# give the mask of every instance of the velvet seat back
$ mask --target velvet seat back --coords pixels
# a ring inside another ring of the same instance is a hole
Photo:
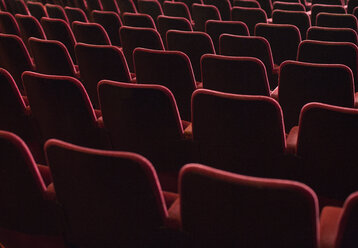
[[[59,76],[47,75],[30,72],[25,72],[23,75],[24,86],[26,90],[32,113],[41,131],[44,141],[51,138],[57,138],[71,142],[76,144],[85,145],[89,147],[101,147],[99,132],[93,108],[88,96],[82,84],[74,78],[66,76]]]
[[[111,41],[112,45],[119,46],[121,45],[120,40],[118,29],[122,26],[122,23],[118,13],[109,11],[97,11],[97,10],[92,12],[93,21],[102,25],[106,31]]]
[[[220,170],[197,164],[189,164],[182,169],[180,175],[180,184],[182,229],[189,234],[193,241],[193,247],[295,247],[318,247],[319,234],[318,223],[319,214],[317,197],[312,189],[301,183],[285,180],[249,177]]]
[[[194,30],[199,31],[205,32],[205,27],[206,21],[211,20],[221,20],[221,16],[219,11],[216,6],[212,5],[207,5],[195,3],[192,6],[192,17],[195,24],[194,29]]]
[[[97,45],[111,45],[111,42],[109,37],[107,33],[103,27],[100,24],[96,23],[92,23],[80,22],[76,21],[72,23],[72,28],[77,42],[78,42]]]
[[[203,89],[199,89],[193,94],[192,103],[192,114],[193,136],[194,142],[198,143],[200,151],[200,161],[218,168],[237,172],[248,173],[255,173],[264,174],[268,169],[260,163],[254,163],[252,167],[247,168],[246,162],[254,161],[258,160],[267,161],[266,167],[273,160],[283,155],[286,147],[282,111],[278,103],[270,97],[262,96],[252,96],[231,94]]]
[[[52,172],[58,200],[60,204],[65,217],[64,221],[67,231],[66,237],[69,244],[87,247],[94,247],[98,246],[107,247],[129,246],[139,247],[151,241],[152,234],[162,227],[164,219],[168,216],[162,192],[154,169],[150,162],[142,156],[133,153],[98,150],[77,146],[57,140],[49,140],[45,147],[48,162]]]
[[[177,51],[161,51],[141,48],[137,48],[134,53],[134,59],[137,83],[142,84],[157,84],[165,86],[172,92],[178,105],[179,111],[183,120],[190,121],[190,106],[191,96],[196,87],[194,75],[189,58],[184,53]]]
[[[202,81],[201,76],[201,70],[200,65],[201,57],[205,54],[215,54],[215,49],[211,37],[207,33],[195,31],[191,32],[192,31],[179,31],[171,30],[167,32],[167,46],[168,50],[173,50],[180,51],[186,54],[190,59],[195,76],[196,81]]]
[[[314,40],[326,41],[339,42],[350,42],[355,44],[358,45],[358,37],[357,32],[349,28],[335,28],[319,27],[315,26],[308,29],[307,34],[307,39]]]
[[[264,64],[258,59],[250,57],[237,57],[217,55],[211,55],[207,54],[202,57],[202,69],[203,87],[206,89],[210,89],[218,91],[236,94],[255,95],[262,95],[269,96],[270,89],[266,71]]]
[[[351,70],[346,66],[340,65],[317,64],[292,61],[286,61],[281,66],[280,71],[278,95],[279,101],[282,107],[285,119],[286,131],[289,132],[292,127],[298,124],[299,116],[301,109],[306,103],[313,102],[318,102],[353,108],[354,104],[354,93],[353,76]]]
[[[358,111],[352,108],[345,108],[331,105],[316,103],[311,103],[304,106],[301,112],[298,135],[297,146],[297,155],[301,157],[306,165],[303,168],[306,183],[312,187],[318,195],[337,200],[343,201],[352,193],[358,190],[358,184],[355,176],[358,172],[358,168],[355,159],[357,147],[357,139],[358,135],[356,128],[358,121]]]
[[[264,10],[260,8],[252,8],[238,7],[234,7],[231,12],[233,22],[234,21],[241,21],[245,23],[247,25],[250,35],[254,35],[255,27],[256,24],[261,23],[267,23],[267,16]]]

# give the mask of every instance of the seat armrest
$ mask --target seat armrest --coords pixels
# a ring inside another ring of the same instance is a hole
[[[320,248],[331,248],[335,247],[335,243],[337,236],[339,224],[342,212],[342,208],[336,207],[329,207],[331,206],[323,208],[323,209],[321,213],[320,220]]]
[[[271,90],[270,96],[277,101],[278,101],[278,87],[276,87],[272,92]]]
[[[180,199],[178,198],[171,206],[168,211],[168,217],[165,222],[165,225],[169,228],[179,230],[181,229],[181,225],[180,206]]]
[[[297,143],[299,127],[298,126],[294,126],[290,131],[286,139],[287,145],[287,152],[291,154],[296,154],[297,150]]]

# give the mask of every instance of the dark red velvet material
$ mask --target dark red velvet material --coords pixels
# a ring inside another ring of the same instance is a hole
[[[82,9],[76,7],[72,7],[66,6],[64,9],[69,22],[69,24],[71,24],[75,21],[85,22],[89,22],[88,21],[87,17],[85,13]]]
[[[357,18],[354,15],[350,14],[342,14],[326,13],[322,12],[324,13],[319,13],[316,18],[316,25],[318,26],[327,27],[346,28],[350,28],[356,31],[358,30]]]
[[[42,17],[47,17],[47,14],[44,5],[40,2],[34,2],[30,1],[26,3],[28,4],[27,5],[29,10],[32,16],[34,16],[39,22]]]
[[[221,20],[221,16],[219,11],[216,6],[211,5],[207,5],[194,3],[192,6],[192,17],[195,24],[194,29],[195,30],[204,32],[205,30],[205,24],[207,20]]]
[[[185,3],[177,1],[178,2],[175,2],[165,1],[163,5],[163,11],[164,15],[169,16],[177,17],[181,17],[185,18],[190,22],[192,22],[190,11],[188,7]]]
[[[270,45],[273,57],[274,63],[278,65],[287,60],[295,60],[297,56],[298,47],[301,41],[301,37],[299,29],[296,26],[288,24],[268,24],[258,23],[255,28],[255,35],[260,36],[266,38]]]
[[[219,51],[219,36],[225,33],[227,34],[240,35],[247,36],[249,35],[249,31],[247,26],[244,22],[240,21],[222,21],[210,20],[206,22],[205,31],[205,32],[209,34],[214,44],[217,54]]]
[[[341,5],[333,5],[319,4],[314,5],[316,6],[312,6],[311,13],[311,24],[312,26],[316,25],[316,19],[317,15],[321,12],[332,13],[345,14],[346,12],[345,8]]]
[[[308,247],[317,248],[319,231],[318,221],[319,215],[317,198],[314,192],[304,184],[293,181],[250,177],[231,173],[196,164],[189,164],[182,169],[180,175],[180,197],[182,228],[192,239],[192,247]]]
[[[230,56],[241,56],[254,57],[260,59],[265,65],[271,88],[273,89],[277,84],[277,83],[273,75],[273,66],[274,64],[270,44],[265,38],[256,36],[244,36],[224,34],[220,38],[220,54]]]
[[[356,128],[358,121],[358,110],[350,108],[345,108],[331,105],[316,103],[312,103],[304,106],[301,112],[299,126],[297,145],[297,155],[303,159],[304,163],[303,171],[304,177],[304,181],[313,188],[318,195],[343,201],[350,194],[358,190],[358,184],[355,176],[358,172],[358,168],[355,161],[357,146],[357,139],[358,135]]]
[[[272,14],[272,20],[274,24],[291,24],[297,26],[300,31],[301,36],[302,40],[306,40],[306,33],[308,29],[311,25],[310,17],[306,12],[300,11],[296,11],[278,10],[274,10]]]
[[[93,21],[102,25],[106,31],[111,41],[112,45],[119,46],[121,45],[120,40],[118,29],[122,26],[122,23],[118,13],[109,11],[97,11],[97,10],[92,12],[92,15]]]
[[[61,19],[56,19],[44,17],[42,18],[41,19],[41,24],[45,32],[47,39],[59,41],[65,45],[73,61],[76,63],[75,56],[74,52],[75,38],[69,25],[67,22]]]
[[[1,54],[0,59],[0,63],[1,67],[7,70],[13,77],[17,85],[21,92],[23,92],[23,88],[22,83],[21,76],[24,71],[33,71],[34,69],[30,56],[22,40],[16,35],[0,34],[0,52]]]
[[[231,12],[232,20],[235,21],[241,21],[245,23],[247,25],[250,35],[254,35],[255,27],[256,24],[261,23],[267,23],[267,15],[263,9],[259,8],[252,8],[238,7],[234,7]]]
[[[46,186],[41,176],[33,158],[26,144],[15,134],[4,131],[0,131],[0,149],[1,153],[0,158],[1,169],[0,180],[0,194],[2,201],[0,205],[0,219],[1,227],[7,229],[28,234],[59,235],[60,231],[54,207],[51,203],[45,199]]]
[[[339,64],[343,64],[347,66],[352,70],[355,84],[355,90],[358,91],[358,46],[354,44],[347,42],[333,42],[315,41],[311,41],[307,40],[302,42],[299,47],[297,59],[299,61],[314,63]]]
[[[200,162],[207,164],[223,169],[238,172],[247,173],[264,174],[269,166],[269,162],[278,157],[284,154],[286,145],[285,138],[282,111],[278,103],[270,97],[262,96],[256,96],[238,95],[225,93],[209,90],[199,89],[193,94],[192,101],[192,114],[193,136],[194,142],[198,143],[200,154]],[[256,161],[251,167],[246,164],[251,161]],[[267,168],[263,166],[263,162],[258,161],[266,161]]]
[[[184,164],[183,160],[187,157],[183,152],[185,148],[183,128],[173,94],[167,88],[157,85],[147,85],[129,84],[110,81],[102,81],[99,85],[99,94],[105,129],[108,131],[114,149],[136,152],[144,155],[150,159],[159,171],[173,171]]]
[[[75,52],[77,57],[78,64],[81,74],[81,78],[83,83],[92,102],[97,109],[99,108],[99,104],[97,90],[97,86],[100,80],[104,79],[122,82],[130,82],[131,78],[127,63],[124,56],[122,51],[117,47],[113,46],[97,45],[93,45],[78,43],[75,48]]]
[[[220,13],[222,20],[228,21],[231,20],[231,4],[229,0],[203,0],[203,4],[208,5],[213,5],[217,7]]]
[[[150,15],[142,13],[124,13],[122,17],[123,21],[123,24],[126,26],[136,27],[147,28],[151,28],[156,29],[156,25],[153,19]]]
[[[166,46],[167,48],[167,44],[166,37],[167,31],[172,30],[192,31],[192,26],[190,22],[186,19],[181,17],[172,17],[161,15],[157,17],[157,28],[159,32],[161,35],[163,42]]]
[[[138,47],[148,48],[151,49],[164,50],[164,46],[159,33],[154,29],[148,28],[144,28],[132,27],[122,26],[119,32],[124,54],[126,58],[130,71],[134,73],[133,55],[134,49]]]
[[[80,22],[76,21],[72,23],[72,29],[76,39],[76,42],[78,42],[97,45],[111,45],[111,42],[109,37],[107,33],[103,27],[99,24],[98,23],[94,23]]]
[[[229,93],[251,95],[261,95],[270,96],[270,91],[269,84],[265,67],[263,63],[259,59],[250,57],[237,57],[217,55],[211,55],[207,54],[202,57],[201,63],[202,67],[203,88],[210,89]]]
[[[285,121],[286,131],[289,132],[292,127],[298,124],[299,116],[301,109],[306,103],[313,102],[319,102],[348,107],[354,107],[354,94],[353,75],[351,71],[347,66],[341,65],[316,64],[293,61],[286,61],[281,65],[280,70],[278,94],[279,101],[283,111]]]
[[[312,40],[328,41],[337,42],[350,42],[355,44],[358,45],[358,37],[357,32],[349,28],[339,28],[319,27],[315,26],[310,28],[309,28],[307,32],[307,39]]]
[[[61,19],[69,23],[69,21],[65,12],[62,6],[60,5],[55,4],[51,4],[47,3],[48,4],[45,4],[46,11],[48,15],[49,18]]]
[[[194,31],[195,32],[187,31],[177,31],[171,30],[167,32],[167,49],[172,50],[180,51],[186,54],[190,59],[195,76],[196,81],[201,81],[201,72],[200,63],[202,55],[207,54],[215,54],[215,49],[211,37],[207,33]]]
[[[0,11],[0,29],[1,33],[17,35],[20,35],[20,31],[17,23],[14,17],[11,13],[2,11]]]
[[[138,12],[141,13],[147,14],[151,16],[155,23],[157,23],[157,20],[158,16],[163,15],[163,11],[159,1],[155,0],[147,0],[143,1],[138,1]]]
[[[280,9],[280,10],[297,11],[304,11],[306,10],[304,5],[302,3],[294,2],[287,2],[275,1],[273,4],[273,10]]]
[[[96,117],[88,96],[82,84],[74,78],[66,76],[55,76],[29,72],[25,72],[23,75],[24,86],[26,90],[32,113],[40,129],[44,141],[51,138],[57,138],[80,145],[85,145],[89,147],[103,147],[103,143],[100,138],[100,131],[98,126]]]
[[[52,171],[57,198],[61,205],[65,218],[65,224],[67,228],[67,233],[66,237],[70,244],[85,247],[129,247],[141,247],[134,244],[147,245],[151,240],[151,235],[161,228],[168,213],[165,204],[163,195],[154,168],[148,160],[141,156],[133,153],[97,150],[77,146],[57,140],[49,140],[45,146],[48,162]]]
[[[36,65],[36,69],[38,72],[53,75],[61,75],[74,77],[76,76],[76,72],[74,64],[67,49],[61,42],[54,40],[47,40],[30,37],[29,44],[34,57],[34,60]]]
[[[159,84],[165,86],[172,92],[175,97],[181,116],[183,120],[190,121],[191,114],[190,113],[190,106],[191,96],[196,87],[194,75],[189,58],[184,53],[177,51],[165,51],[153,50],[141,48],[137,48],[134,53],[134,59],[137,83],[142,84]]]

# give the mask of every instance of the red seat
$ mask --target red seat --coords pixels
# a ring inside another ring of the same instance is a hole
[[[197,164],[189,164],[182,169],[180,175],[180,213],[183,231],[188,234],[191,241],[189,247],[283,247],[308,247],[317,248],[319,240],[319,217],[317,197],[313,191],[304,184],[293,181],[252,177],[231,173]]]
[[[74,21],[72,25],[73,32],[77,42],[78,42],[97,45],[111,45],[111,42],[109,37],[106,31],[101,25],[97,23],[91,23]]]

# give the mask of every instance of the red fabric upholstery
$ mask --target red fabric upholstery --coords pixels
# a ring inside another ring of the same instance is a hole
[[[231,20],[231,4],[229,0],[203,0],[203,4],[208,5],[212,5],[217,7],[220,13],[221,19],[227,21]]]
[[[83,10],[79,8],[66,6],[64,9],[69,22],[69,24],[71,24],[75,21],[86,22],[88,22],[87,16]]]
[[[35,38],[46,39],[45,34],[40,23],[35,17],[28,15],[24,15],[17,14],[15,17],[19,26],[22,39],[29,50],[28,39],[31,37],[37,37]],[[31,53],[31,50],[28,51]]]
[[[23,88],[22,83],[21,76],[24,71],[33,71],[34,69],[30,56],[22,40],[16,35],[0,34],[0,52],[1,54],[0,59],[0,63],[1,67],[8,71],[13,77],[17,85],[21,92],[23,92]]]
[[[0,11],[0,29],[1,33],[17,35],[19,36],[20,35],[20,31],[17,23],[14,17],[11,13],[3,11]]]
[[[39,22],[42,17],[47,17],[47,13],[44,6],[41,2],[36,2],[28,1],[27,4],[27,6],[31,15],[35,17]]]
[[[99,108],[97,88],[99,81],[104,79],[122,82],[130,82],[131,78],[128,66],[122,51],[117,47],[113,46],[97,45],[93,45],[78,43],[75,48],[75,51],[79,67],[81,74],[81,78],[83,83],[92,102],[95,107]]]
[[[97,23],[93,23],[81,22],[76,21],[72,23],[72,29],[75,36],[77,42],[88,43],[86,44],[105,45],[111,45],[111,42],[109,37],[106,31],[101,25]]]
[[[270,45],[274,62],[274,64],[279,65],[283,62],[287,60],[295,60],[297,56],[298,47],[301,41],[301,37],[299,29],[295,26],[290,24],[268,24],[258,23],[255,28],[255,35],[260,36],[266,38]]]
[[[268,169],[270,162],[284,154],[286,146],[283,121],[281,108],[276,101],[269,97],[263,96],[253,96],[239,95],[224,93],[209,90],[199,89],[193,94],[192,101],[192,114],[193,136],[194,142],[198,142],[200,153],[200,161],[218,168],[229,170],[241,173],[248,173],[258,175],[267,175],[273,168]],[[261,166],[263,160],[268,168]],[[251,161],[251,166],[247,166]]]
[[[239,7],[235,7],[231,9],[232,20],[235,21],[240,21],[244,22],[247,26],[250,33],[250,35],[254,35],[255,27],[256,24],[261,23],[267,23],[267,15],[263,9],[259,8],[251,8]]]
[[[192,22],[190,11],[188,7],[185,3],[181,2],[180,1],[176,2],[165,1],[163,5],[163,11],[164,15],[169,16],[177,17],[181,17],[186,18],[191,24]]]
[[[29,72],[25,72],[23,75],[24,86],[26,90],[33,115],[40,129],[44,141],[50,138],[59,138],[81,145],[85,145],[89,147],[102,147],[106,144],[101,138],[101,134],[93,108],[88,96],[82,84],[77,80],[73,78],[65,76],[55,76]]]
[[[135,247],[155,241],[152,235],[160,230],[163,226],[168,214],[163,195],[155,170],[149,161],[143,157],[135,153],[96,150],[77,146],[57,140],[51,140],[46,143],[45,148],[49,164],[52,172],[58,200],[65,215],[65,222],[68,229],[67,241],[71,244],[82,246],[126,246],[130,244]]]
[[[269,96],[269,84],[265,66],[259,59],[250,57],[237,57],[217,55],[211,55],[207,54],[202,56],[201,65],[202,70],[203,86],[205,88],[229,93],[251,95],[264,95]]]
[[[57,222],[55,210],[51,204],[45,198],[46,187],[35,162],[26,144],[16,135],[5,131],[0,131],[1,165],[1,188],[0,193],[2,201],[0,208],[1,213],[0,217],[1,221],[1,228],[27,234],[56,236],[60,234],[60,229]],[[0,238],[3,242],[4,237]],[[16,247],[10,245],[9,243],[9,247]],[[0,235],[3,236],[1,231]]]
[[[122,17],[123,21],[123,24],[126,26],[137,27],[147,28],[151,28],[155,29],[156,27],[156,25],[153,19],[150,15],[141,13],[124,13]]]
[[[343,64],[347,66],[352,70],[355,84],[355,90],[358,91],[358,46],[354,44],[347,42],[333,42],[315,41],[311,41],[307,40],[300,43],[297,59],[299,61],[314,63],[339,64]]]
[[[219,41],[220,35],[224,34],[224,33],[228,34],[239,35],[248,36],[249,34],[249,30],[247,26],[244,22],[238,21],[226,21],[208,20],[206,23],[205,28],[205,32],[209,34],[214,44],[215,48],[216,51],[219,52]]]
[[[138,1],[138,11],[141,13],[147,14],[151,16],[155,23],[157,23],[157,20],[158,16],[163,15],[163,11],[159,1],[155,0],[147,0],[143,1]]]
[[[306,12],[300,11],[274,10],[272,14],[272,20],[274,24],[291,24],[296,26],[300,31],[301,36],[302,40],[306,40],[306,33],[308,29],[311,25],[310,17]]]
[[[238,56],[255,57],[261,60],[265,65],[270,84],[270,88],[273,89],[277,86],[277,82],[274,75],[273,69],[274,65],[270,44],[265,38],[256,36],[242,36],[236,35],[222,34],[220,37],[220,54],[224,55],[233,56]]]
[[[212,41],[210,37],[207,33],[194,31],[195,32],[187,31],[181,31],[169,30],[167,33],[167,49],[172,50],[180,51],[186,54],[190,59],[195,76],[196,81],[201,81],[201,68],[200,63],[202,55],[207,54],[215,54],[215,49]]]
[[[354,161],[357,147],[356,143],[357,137],[356,126],[358,122],[358,110],[330,105],[317,103],[312,103],[306,105],[302,110],[300,118],[297,145],[297,155],[301,157],[304,163],[302,168],[304,176],[303,180],[315,190],[319,196],[343,201],[349,195],[358,189],[357,181],[355,176],[358,171],[356,164]]]
[[[339,42],[349,42],[353,43],[357,45],[358,43],[358,37],[357,32],[349,28],[339,28],[319,27],[316,26],[309,28],[307,32],[307,39],[312,40],[328,41]]]
[[[74,49],[75,41],[76,43],[75,38],[69,25],[67,22],[61,19],[57,19],[45,17],[41,18],[41,24],[45,32],[47,39],[60,41],[60,42],[64,44],[68,51],[74,63],[76,63]]]
[[[193,30],[205,32],[205,27],[206,21],[211,20],[221,20],[221,16],[219,11],[216,6],[211,5],[207,5],[195,3],[193,3],[192,6],[192,17],[195,24],[194,28],[195,29]]]
[[[122,23],[118,13],[109,11],[98,11],[96,10],[92,12],[93,21],[102,25],[106,31],[111,41],[112,45],[119,46],[121,45],[120,40],[118,29],[122,26]]]
[[[38,72],[53,75],[59,75],[75,77],[77,76],[75,66],[66,47],[60,42],[55,40],[47,40],[30,37],[29,44],[34,57],[36,68]]]
[[[344,14],[326,13],[322,12],[317,15],[316,25],[319,26],[327,27],[346,28],[350,28],[356,31],[358,30],[358,26],[357,19],[354,15],[350,14]]]
[[[192,31],[192,26],[190,22],[186,19],[181,17],[173,17],[161,15],[157,17],[158,30],[161,35],[163,42],[167,48],[167,44],[166,37],[167,31],[172,30]]]
[[[278,98],[284,114],[286,130],[288,133],[292,127],[298,124],[299,116],[301,109],[306,103],[313,102],[319,102],[347,107],[354,107],[354,93],[353,76],[350,69],[347,66],[341,65],[317,64],[294,61],[285,61],[280,68],[280,72],[278,94]]]
[[[150,28],[144,28],[132,27],[122,26],[119,31],[124,54],[128,63],[129,68],[131,72],[134,72],[133,55],[134,49],[138,47],[142,47],[151,49],[164,50],[164,46],[159,33],[155,30]]]
[[[308,187],[301,183],[285,180],[255,178],[231,173],[196,164],[189,164],[182,169],[180,175],[180,206],[182,229],[189,234],[192,239],[193,247],[261,247],[318,247],[319,236],[318,215],[318,202],[315,193]]]
[[[120,13],[118,5],[116,0],[102,0],[100,1],[102,5],[103,11],[107,11],[116,12],[114,13],[118,14]]]
[[[153,84],[153,83],[162,85],[166,87],[172,92],[175,97],[182,119],[190,121],[190,106],[191,96],[196,87],[194,75],[189,58],[184,53],[177,51],[165,51],[153,50],[142,48],[137,48],[134,52],[134,59],[137,83],[142,84]]]
[[[312,6],[311,13],[311,24],[312,26],[316,25],[316,19],[318,14],[322,12],[329,13],[345,14],[346,12],[345,8],[341,5],[333,5],[319,4],[315,4],[315,6]]]
[[[45,5],[46,11],[48,15],[48,17],[56,19],[61,19],[69,23],[69,21],[65,12],[62,6],[54,4],[50,4],[48,3],[46,4]]]
[[[184,133],[178,110],[173,95],[167,88],[157,85],[145,85],[131,84],[107,81],[102,81],[99,85],[99,93],[105,129],[107,130],[111,139],[111,143],[115,149],[136,152],[142,154],[150,159],[159,171],[176,171],[187,161],[188,157],[185,151]]]
[[[306,10],[304,5],[302,3],[294,2],[275,1],[273,4],[273,10],[280,9],[280,10],[297,11],[304,11]]]

